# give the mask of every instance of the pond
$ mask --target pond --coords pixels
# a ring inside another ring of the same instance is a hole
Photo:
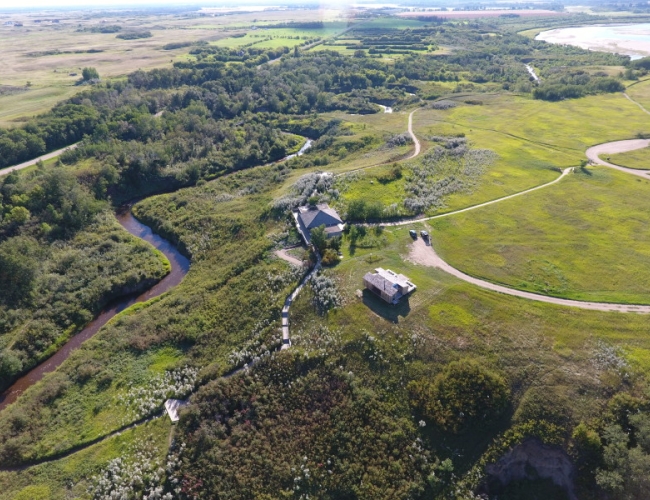
[[[650,23],[642,24],[584,26],[580,27],[562,28],[541,32],[535,39],[557,44],[578,46],[587,49],[628,55],[633,59],[650,56]]]

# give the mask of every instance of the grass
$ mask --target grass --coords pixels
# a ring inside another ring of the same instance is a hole
[[[292,48],[303,43],[309,39],[313,39],[317,37],[323,38],[329,38],[346,29],[346,23],[338,22],[327,22],[322,29],[282,28],[264,28],[258,25],[258,29],[253,31],[249,28],[245,36],[230,37],[219,40],[213,43],[213,45],[232,48],[252,44],[257,48],[275,48],[284,46]]]
[[[432,136],[466,135],[472,147],[490,149],[497,153],[499,159],[482,177],[478,186],[470,192],[455,193],[447,197],[443,208],[431,211],[430,215],[451,211],[513,194],[551,181],[559,176],[559,169],[576,166],[585,159],[584,151],[594,144],[637,137],[638,132],[650,131],[646,114],[620,94],[595,96],[555,103],[534,100],[513,95],[481,95],[453,97],[460,105],[453,109],[442,111],[430,109],[420,109],[413,116],[414,131],[423,143],[423,152],[431,145],[425,139]],[[371,185],[370,178],[363,178],[358,186],[353,183],[344,198],[354,199],[362,193],[369,199],[380,199],[386,203],[401,203],[404,198],[403,181],[385,185],[375,182]],[[407,113],[395,113],[390,119],[380,115],[345,118],[370,125],[376,130],[393,130],[394,134],[406,129]],[[467,105],[462,102],[469,99],[480,100],[483,105]]]
[[[641,105],[647,110],[650,111],[650,79],[645,80],[634,83],[627,87],[626,92],[632,99]]]
[[[0,472],[0,500],[62,500],[68,498],[92,498],[87,489],[92,483],[90,479],[99,472],[110,460],[120,457],[127,459],[133,454],[135,442],[147,442],[149,450],[153,447],[158,449],[161,463],[167,449],[167,441],[171,428],[168,418],[160,418],[134,429],[128,430],[116,436],[62,459],[32,467],[22,471],[12,472]]]
[[[622,166],[635,169],[647,170],[650,169],[650,148],[644,148],[624,153],[612,154],[608,156],[610,162]]]
[[[566,177],[562,182],[546,189],[470,212],[432,221],[434,245],[445,260],[466,273],[528,291],[581,300],[649,304],[650,268],[649,238],[647,230],[649,226],[647,195],[650,183],[606,168],[598,168]]]
[[[407,380],[418,377],[433,378],[443,364],[453,360],[472,358],[503,373],[513,390],[513,412],[526,391],[551,387],[575,404],[565,410],[573,422],[598,416],[611,391],[620,390],[622,379],[597,366],[593,360],[599,342],[622,347],[624,356],[635,372],[647,372],[650,368],[650,340],[645,334],[647,319],[642,315],[625,315],[581,310],[530,301],[481,289],[460,281],[437,269],[418,265],[408,261],[411,240],[408,229],[432,229],[422,223],[398,228],[386,228],[378,239],[383,242],[373,248],[349,248],[349,241],[344,240],[342,263],[324,272],[335,279],[345,305],[320,318],[313,310],[309,289],[298,297],[291,310],[292,335],[297,349],[301,348],[301,336],[308,336],[319,325],[326,324],[330,331],[337,332],[348,347],[343,350],[347,359],[363,355],[363,337],[369,335],[386,344],[412,339],[414,349],[412,355],[396,361],[388,368],[375,368],[376,376],[386,380],[389,370],[398,370]],[[474,430],[457,437],[437,432],[428,424],[420,434],[439,458],[453,457],[455,472],[460,473],[475,462],[498,432],[500,428]],[[406,275],[419,288],[396,306],[389,305],[367,292],[357,295],[363,287],[362,276],[377,267],[383,267]],[[399,389],[387,389],[388,396],[403,405]],[[502,425],[511,425],[509,416]]]

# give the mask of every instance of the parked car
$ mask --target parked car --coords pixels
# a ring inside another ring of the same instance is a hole
[[[409,230],[409,234],[413,239],[417,239],[417,232],[414,230]]]
[[[429,238],[429,235],[427,231],[422,230],[420,233],[423,239],[425,239],[425,240]]]

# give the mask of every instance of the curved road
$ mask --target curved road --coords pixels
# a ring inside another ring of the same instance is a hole
[[[593,163],[608,167],[633,175],[647,179],[650,179],[650,171],[629,168],[610,163],[600,158],[602,155],[621,153],[650,147],[650,139],[632,139],[607,143],[594,146],[590,148],[586,151],[587,158]]]
[[[470,276],[455,268],[442,259],[431,246],[426,246],[425,242],[418,239],[413,244],[414,253],[418,254],[419,258],[413,259],[416,263],[438,268],[452,275],[461,280],[482,288],[509,295],[536,301],[589,310],[629,313],[650,314],[650,306],[582,301],[553,297],[515,289]],[[593,163],[612,168],[633,175],[650,179],[650,172],[632,169],[612,164],[600,159],[598,155],[626,152],[650,146],[650,140],[642,139],[634,140],[620,141],[598,145],[588,149],[586,155]],[[559,181],[573,169],[565,169],[560,177],[549,183],[509,196],[449,213],[436,216],[406,221],[402,221],[386,225],[402,225],[429,220],[460,213],[502,201],[546,187]],[[427,248],[417,248],[424,246]]]

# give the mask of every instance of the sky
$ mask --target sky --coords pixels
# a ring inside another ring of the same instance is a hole
[[[104,8],[109,7],[131,7],[165,5],[215,5],[213,6],[256,3],[257,4],[274,4],[264,0],[251,2],[248,1],[244,2],[234,0],[129,0],[0,0],[0,9],[29,9],[33,8],[48,9],[79,7],[89,8],[96,7]],[[286,0],[281,3],[289,3]]]

